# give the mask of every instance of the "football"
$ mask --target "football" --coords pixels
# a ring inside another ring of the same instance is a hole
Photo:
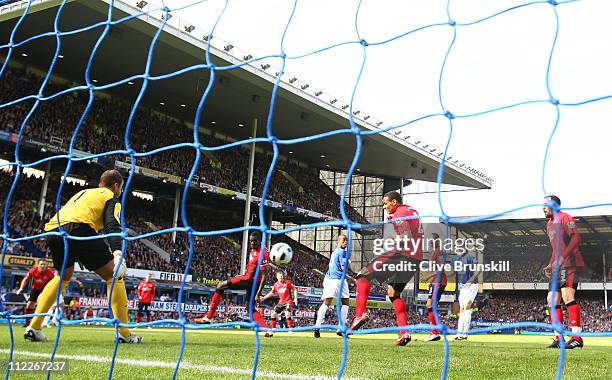
[[[293,255],[293,250],[288,244],[284,243],[277,243],[272,246],[270,253],[270,259],[274,264],[279,265],[285,265],[289,263],[292,259]]]

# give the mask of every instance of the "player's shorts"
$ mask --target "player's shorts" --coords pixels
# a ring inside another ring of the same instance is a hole
[[[438,287],[438,291],[435,300],[439,301],[447,285],[446,284],[442,284]],[[430,283],[428,293],[428,299],[434,299],[434,291],[435,287],[433,283]]]
[[[462,306],[474,301],[477,295],[478,291],[478,284],[474,283],[473,283],[466,287],[464,283],[460,285],[459,296],[458,301],[459,299],[459,305]]]
[[[36,303],[39,296],[42,293],[43,289],[31,289],[28,300],[28,302],[32,302]]]
[[[321,299],[333,298],[337,297],[340,285],[341,279],[333,279],[325,278],[323,282],[323,290],[322,294]],[[347,280],[345,279],[342,287],[341,298],[349,298],[350,294],[349,293],[349,289]]]
[[[151,305],[152,304],[148,303],[139,302],[138,305],[138,313],[143,313],[141,312],[150,313],[150,309],[149,311]]]
[[[250,276],[246,276],[238,276],[227,279],[228,285],[227,289],[234,290],[246,290],[250,292],[254,284],[257,290],[258,290],[260,286],[260,281],[255,282]]]
[[[561,268],[558,274],[556,290],[559,291],[563,288],[572,288],[576,290],[578,287],[581,270],[582,268],[571,267],[569,268]],[[549,291],[553,291],[553,280],[554,272],[549,281]]]
[[[104,238],[90,240],[79,240],[67,239],[68,249],[66,267],[72,267],[76,261],[80,261],[89,271],[94,271],[105,265],[114,259]],[[61,271],[62,266],[64,259],[64,243],[61,236],[54,235],[50,235],[45,238],[51,253],[55,270]],[[97,232],[87,224],[69,223],[62,226],[63,230],[71,235],[81,237],[94,236],[98,236]],[[58,232],[57,228],[48,232]]]
[[[284,304],[277,304],[274,308],[274,312],[278,314],[280,314],[287,310],[292,311],[292,303],[286,303]]]
[[[397,292],[403,291],[408,282],[410,282],[413,277],[418,270],[421,261],[409,256],[390,252],[376,257],[364,268],[359,271],[358,276],[364,276],[370,280],[375,279],[382,283],[386,282]]]

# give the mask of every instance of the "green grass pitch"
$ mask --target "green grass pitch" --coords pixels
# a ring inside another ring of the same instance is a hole
[[[470,336],[468,341],[450,342],[449,379],[554,379],[559,351],[545,348],[551,337],[503,335]],[[443,345],[442,341],[429,343],[424,341],[425,335],[415,334],[412,342],[406,347],[393,347],[394,334],[364,335],[349,338],[349,355],[345,378],[360,379],[439,379],[443,361]],[[324,333],[321,339],[315,340],[309,332],[291,334],[279,333],[269,340],[261,336],[261,351],[257,378],[296,379],[316,379],[335,378],[341,361],[342,339],[331,333]],[[249,379],[255,351],[254,332],[243,330],[187,331],[187,342],[179,379]],[[115,379],[169,379],[180,348],[180,329],[136,329],[145,341],[139,345],[120,345],[114,375]],[[52,378],[81,379],[107,379],[115,331],[110,327],[64,326],[62,332],[57,359],[69,359],[68,374],[51,376]],[[612,338],[585,338],[585,349],[567,352],[563,379],[612,379]],[[30,359],[45,360],[52,349],[56,329],[45,329],[49,342],[33,343],[22,340],[23,328],[15,327],[15,360]],[[9,333],[6,324],[0,327],[0,364],[6,364],[9,346]],[[15,379],[40,379],[45,377],[41,373],[11,375]]]

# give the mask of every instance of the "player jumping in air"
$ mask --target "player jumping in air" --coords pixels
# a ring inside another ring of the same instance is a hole
[[[52,280],[55,275],[53,271],[48,267],[49,263],[44,259],[40,259],[37,264],[31,268],[23,279],[18,290],[17,289],[16,294],[21,294],[29,280],[32,279],[32,284],[31,289],[24,313],[27,314],[31,314],[34,312],[38,298],[48,282]],[[29,326],[31,318],[26,318],[24,327]]]
[[[136,322],[141,323],[143,311],[146,315],[146,322],[151,322],[151,315],[150,308],[151,304],[155,299],[156,290],[155,286],[155,282],[151,281],[151,275],[150,273],[146,275],[144,280],[140,282],[137,289],[136,294],[138,298],[138,309],[136,317]]]
[[[423,234],[418,212],[412,207],[402,204],[402,198],[398,192],[393,191],[385,194],[383,198],[383,207],[387,212],[396,236],[402,243],[400,249],[396,246],[375,258],[357,274],[356,287],[356,304],[355,317],[351,325],[350,330],[356,330],[363,326],[370,318],[365,312],[371,286],[370,281],[376,278],[379,282],[388,281],[388,294],[393,304],[398,326],[404,326],[408,324],[405,302],[400,298],[401,293],[414,275],[415,271],[407,270],[398,271],[393,269],[399,267],[406,269],[410,267],[417,269],[423,257],[422,246]],[[412,340],[409,330],[400,330],[400,335],[395,344],[399,346],[404,346]]]
[[[123,323],[128,323],[128,300],[123,278],[127,269],[123,261],[119,267],[121,255],[121,237],[111,236],[107,238],[97,238],[90,240],[67,239],[67,258],[63,277],[56,276],[46,285],[39,298],[36,313],[46,313],[54,303],[58,289],[62,291],[66,288],[74,272],[74,263],[78,260],[88,269],[97,273],[107,284],[107,295],[113,290],[110,302],[114,317]],[[99,232],[114,233],[121,231],[119,218],[121,210],[121,204],[118,199],[122,192],[124,180],[117,170],[106,170],[100,178],[98,188],[85,189],[74,195],[44,227],[44,232],[58,232],[58,221],[64,231],[73,236],[84,237],[96,237]],[[46,241],[52,256],[55,269],[60,273],[64,260],[64,241],[60,235],[48,235]],[[24,338],[33,341],[43,341],[47,339],[40,330],[44,316],[33,317],[31,325],[24,332]],[[132,334],[128,328],[119,326],[119,343],[140,343],[142,338]],[[111,288],[114,273],[117,268],[117,276],[113,288]]]
[[[464,249],[463,253],[459,257],[462,270],[457,273],[459,280],[459,297],[458,297],[460,309],[457,329],[457,333],[454,339],[457,340],[467,340],[467,333],[470,329],[472,310],[472,305],[478,293],[478,279],[479,271],[474,270],[478,262],[477,258]]]
[[[427,280],[429,281],[429,286],[428,299],[426,305],[428,314],[428,318],[431,325],[436,325],[435,315],[433,309],[434,302],[437,304],[447,285],[447,277],[445,272],[441,270],[441,273],[435,272],[431,274]],[[439,235],[436,233],[432,233],[431,235],[433,243],[433,247],[432,254],[430,258],[431,263],[442,264],[443,258],[443,252],[441,248],[441,243]],[[441,339],[438,331],[434,329],[426,340],[427,341],[437,341]],[[437,287],[437,293],[434,291]]]
[[[250,234],[249,239],[250,248],[248,260],[246,267],[246,272],[242,275],[231,278],[218,284],[215,292],[212,297],[208,313],[204,316],[200,318],[194,319],[194,323],[207,324],[212,323],[212,319],[221,300],[226,289],[235,290],[246,290],[247,303],[246,307],[249,308],[250,293],[254,287],[256,300],[263,284],[263,276],[268,266],[269,260],[269,253],[267,249],[261,246],[261,234],[256,231]],[[260,312],[254,307],[252,318],[261,326],[267,329],[268,327]],[[263,254],[259,276],[255,279],[255,275],[261,251]],[[272,333],[268,331],[265,337],[271,337]]]
[[[554,301],[556,319],[563,325],[563,313],[560,301],[561,297],[568,311],[572,332],[577,333],[581,332],[581,316],[580,307],[575,298],[575,293],[578,286],[578,273],[584,266],[584,261],[579,248],[581,238],[574,220],[569,214],[559,210],[555,214],[549,205],[552,201],[558,208],[562,203],[557,196],[551,195],[546,198],[546,203],[543,209],[545,217],[548,218],[547,227],[547,232],[552,248],[552,252],[549,264],[544,270],[545,274],[550,280],[547,301],[550,312],[551,323],[555,322],[550,308]],[[583,339],[578,336],[573,336],[566,344],[566,349],[572,349],[584,346]],[[561,338],[555,330],[555,338],[548,348],[559,348]],[[558,268],[557,282],[553,293],[553,273]]]
[[[291,330],[294,326],[294,322],[292,318],[292,309],[293,305],[298,306],[298,293],[297,289],[290,280],[285,279],[285,275],[284,272],[279,270],[276,274],[277,280],[274,284],[270,292],[264,296],[260,298],[260,303],[271,297],[276,293],[279,297],[279,302],[275,307],[271,314],[271,325],[272,329],[276,328],[277,322],[277,318],[279,314],[285,314],[288,327]]]
[[[337,246],[330,257],[328,270],[323,281],[323,292],[321,298],[323,301],[317,313],[317,317],[315,327],[320,327],[324,321],[327,311],[331,305],[334,298],[336,298],[340,289],[340,284],[342,275],[348,255],[347,249],[348,245],[348,240],[346,235],[339,235],[337,242]],[[341,321],[346,324],[349,310],[349,288],[346,278],[342,286],[341,297]],[[314,328],[314,338],[320,338],[320,332],[319,328]],[[342,335],[339,330],[337,334]]]

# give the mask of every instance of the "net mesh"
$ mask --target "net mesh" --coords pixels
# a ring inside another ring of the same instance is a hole
[[[194,253],[194,239],[199,236],[217,236],[249,230],[262,232],[262,246],[266,245],[267,234],[278,235],[301,229],[328,226],[345,227],[349,237],[348,251],[351,252],[352,232],[356,228],[363,227],[349,218],[345,203],[351,179],[356,170],[363,147],[364,136],[388,132],[427,119],[441,118],[447,120],[449,133],[441,163],[446,163],[447,152],[453,136],[454,119],[469,118],[531,104],[551,104],[556,111],[556,117],[547,142],[542,167],[542,194],[547,195],[544,179],[549,151],[564,107],[575,107],[608,99],[612,95],[590,98],[575,102],[565,102],[557,98],[550,87],[551,69],[560,26],[558,8],[576,1],[534,1],[522,3],[469,22],[456,22],[451,13],[451,0],[446,2],[447,22],[424,25],[376,43],[368,42],[360,32],[358,20],[362,2],[358,2],[355,13],[354,40],[335,44],[301,56],[290,56],[285,51],[285,36],[295,14],[298,1],[294,1],[285,26],[277,54],[261,57],[251,57],[241,62],[225,66],[216,66],[211,60],[211,46],[217,25],[222,20],[228,1],[219,14],[209,36],[204,63],[157,76],[151,75],[152,60],[160,36],[173,12],[190,7],[196,3],[177,8],[148,6],[145,11],[137,8],[135,14],[117,20],[113,13],[116,1],[109,1],[106,20],[79,29],[67,31],[58,29],[58,21],[68,1],[64,0],[58,5],[53,31],[20,40],[16,36],[22,23],[29,15],[30,6],[45,1],[22,1],[0,0],[0,5],[9,5],[20,10],[21,14],[7,42],[0,45],[5,58],[0,69],[0,78],[5,74],[15,49],[43,37],[55,37],[56,50],[38,93],[0,104],[0,110],[29,100],[33,102],[21,124],[12,162],[1,166],[14,168],[15,176],[4,203],[1,271],[9,242],[18,243],[44,237],[50,233],[44,233],[16,238],[10,236],[8,223],[9,207],[23,168],[32,168],[53,160],[67,160],[67,165],[55,201],[56,211],[60,208],[62,190],[75,162],[119,154],[128,155],[131,166],[121,201],[124,205],[134,176],[136,159],[175,149],[187,147],[194,150],[195,158],[182,195],[180,216],[183,226],[129,237],[123,210],[121,216],[121,233],[115,234],[122,238],[122,259],[126,252],[127,242],[167,233],[178,232],[186,234],[189,245],[189,254],[178,297],[178,305],[183,303],[185,284]],[[266,177],[261,198],[265,200],[279,155],[279,146],[301,143],[329,137],[338,134],[354,135],[356,148],[341,195],[340,210],[342,219],[299,226],[283,230],[274,230],[265,222],[263,201],[258,208],[260,225],[213,231],[198,231],[190,226],[187,216],[188,189],[204,152],[222,150],[254,143],[267,143],[272,147],[273,155]],[[445,106],[443,79],[448,60],[457,40],[457,31],[523,8],[548,4],[555,19],[554,37],[551,41],[544,77],[548,98],[528,100],[469,114],[455,114]],[[372,130],[363,130],[354,122],[353,101],[361,80],[369,47],[389,43],[398,38],[435,27],[446,27],[452,30],[452,38],[440,66],[438,85],[439,112],[422,115],[408,122]],[[347,112],[350,124],[348,128],[287,140],[275,137],[272,128],[278,90],[287,60],[300,59],[349,44],[361,46],[362,55]],[[219,73],[259,62],[266,58],[279,58],[282,63],[273,87],[265,129],[267,136],[244,140],[209,148],[201,141],[198,131],[201,116]],[[170,78],[194,69],[208,69],[211,76],[195,113],[193,141],[189,143],[174,144],[147,151],[137,151],[132,147],[129,136],[136,112],[150,83]],[[92,63],[101,45],[109,35],[111,27],[142,16],[161,13],[163,17],[156,32],[150,43],[145,68],[143,73],[100,86],[96,85],[90,75]],[[32,116],[41,105],[70,92],[85,92],[88,96],[87,106],[74,129],[67,154],[49,156],[27,164],[21,160],[20,151],[24,130]],[[140,91],[132,106],[126,126],[123,148],[98,154],[76,155],[74,148],[75,140],[93,104],[95,92],[105,90],[141,79]],[[45,90],[58,59],[63,37],[95,29],[102,28],[97,41],[89,54],[85,75],[85,84],[50,94]],[[252,379],[257,375],[260,352],[260,327],[252,318],[255,293],[251,291],[249,307],[250,322],[235,322],[201,326],[188,323],[184,317],[182,308],[178,308],[179,319],[150,322],[142,325],[173,324],[181,329],[181,346],[172,378],[178,375],[185,348],[185,334],[187,329],[225,328],[237,325],[255,330],[255,354],[252,370]],[[409,325],[409,329],[440,330],[444,344],[444,362],[440,377],[447,378],[450,352],[447,336],[456,332],[440,322],[435,301],[433,305],[438,325]],[[571,333],[560,323],[519,322],[503,325],[508,328],[537,327],[556,331],[563,335],[596,336],[612,336],[612,333]],[[441,212],[439,217],[446,225],[477,222],[537,205],[528,205],[480,218],[455,220],[444,211],[441,194],[438,190],[438,200]],[[117,352],[120,322],[114,318],[109,306],[109,318],[95,318],[88,320],[115,326],[116,337],[108,378],[112,378]],[[7,360],[12,361],[15,341],[14,320],[24,318],[2,310],[1,319],[8,323],[10,335],[10,352]],[[344,334],[342,358],[338,371],[338,379],[344,375],[348,354],[348,339]],[[50,360],[55,357],[63,325],[82,323],[61,318]],[[357,330],[354,334],[371,334],[400,331],[400,327]],[[565,346],[563,342],[559,354],[556,378],[562,378],[565,356]],[[70,239],[85,240],[93,238],[71,236],[61,229],[57,234],[66,242]],[[340,321],[340,326],[323,324],[322,329],[347,331],[347,326]],[[470,334],[482,333],[499,329],[495,326],[470,330]],[[441,185],[446,165],[438,165],[437,181]],[[294,328],[298,331],[313,330],[311,326]],[[554,270],[553,277],[558,279],[559,271]],[[346,279],[346,265],[341,282]],[[599,204],[581,207],[605,206]],[[556,213],[560,209],[552,205]],[[260,270],[258,265],[256,277]]]

